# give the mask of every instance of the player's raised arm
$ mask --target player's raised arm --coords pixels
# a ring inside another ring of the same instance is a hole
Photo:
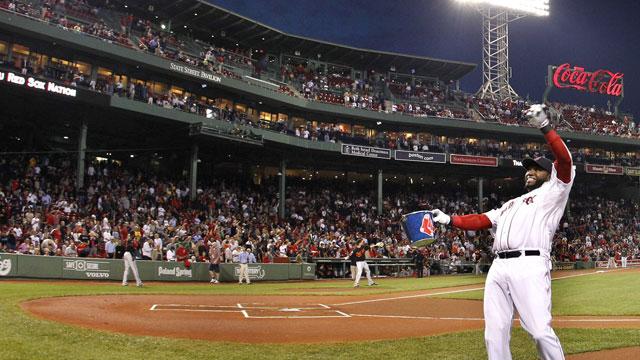
[[[550,147],[555,159],[554,164],[557,173],[557,177],[564,183],[566,184],[571,182],[572,166],[572,157],[566,145],[554,129],[553,129],[545,111],[546,106],[541,104],[533,104],[526,113],[526,116],[530,124],[540,129],[544,135],[546,140]]]
[[[459,216],[450,216],[438,209],[432,211],[434,221],[445,225],[449,224],[464,230],[477,230],[488,229],[492,227],[492,224],[489,218],[484,214],[475,214]]]

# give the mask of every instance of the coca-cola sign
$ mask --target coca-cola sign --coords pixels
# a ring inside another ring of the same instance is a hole
[[[586,92],[597,93],[613,96],[621,96],[623,91],[623,78],[624,74],[619,72],[615,73],[611,71],[601,69],[591,72],[586,71],[583,67],[574,66],[573,69],[569,63],[565,63],[556,67],[553,76],[553,84],[558,88],[571,88]]]

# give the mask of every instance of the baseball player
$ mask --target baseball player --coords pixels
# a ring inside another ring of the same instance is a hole
[[[125,266],[123,275],[122,286],[127,286],[127,285],[129,271],[130,267],[135,277],[137,287],[142,287],[143,285],[138,272],[137,266],[134,259],[132,255],[134,251],[133,247],[129,242],[125,249],[123,256],[124,266]]]
[[[519,312],[521,325],[534,339],[541,359],[564,359],[562,347],[551,326],[551,304],[550,253],[552,239],[564,211],[575,176],[571,155],[561,138],[552,128],[546,115],[544,105],[532,105],[526,114],[530,124],[541,130],[555,157],[554,162],[542,157],[524,160],[526,194],[505,203],[499,208],[480,214],[451,217],[439,210],[433,210],[434,221],[467,230],[490,229],[494,239],[492,250],[497,255],[486,278],[484,297],[485,341],[489,359],[511,359],[509,344],[511,327],[515,308]]]
[[[220,265],[221,251],[221,247],[220,242],[216,240],[210,245],[209,252],[209,273],[211,278],[210,283],[215,284],[219,284],[220,268],[219,270]]]
[[[351,255],[355,258],[357,270],[356,276],[354,282],[354,286],[355,288],[359,287],[359,282],[362,275],[363,268],[366,273],[366,275],[368,282],[368,286],[378,285],[372,280],[370,270],[366,261],[366,253],[369,249],[366,240],[363,239],[353,251]]]
[[[352,280],[355,280],[357,271],[356,259],[355,255],[355,251],[351,251],[347,257],[345,257],[345,260],[349,260],[350,264],[350,272]],[[352,246],[352,243],[348,245]]]

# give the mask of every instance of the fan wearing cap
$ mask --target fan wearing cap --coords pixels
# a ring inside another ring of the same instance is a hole
[[[443,224],[448,224],[466,230],[489,229],[494,238],[492,249],[496,256],[487,276],[484,293],[485,342],[489,359],[511,359],[509,344],[514,308],[518,311],[522,326],[531,336],[535,342],[541,359],[564,359],[563,351],[557,336],[551,327],[551,313],[550,254],[553,237],[564,211],[575,176],[571,155],[561,138],[551,126],[546,114],[544,105],[532,105],[526,115],[530,124],[541,130],[555,157],[554,163],[543,157],[523,160],[523,166],[526,170],[524,177],[525,194],[506,202],[498,209],[494,209],[485,213],[461,216],[450,216],[437,209],[433,211],[433,221]]]

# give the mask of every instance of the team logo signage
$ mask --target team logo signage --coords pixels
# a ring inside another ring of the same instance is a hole
[[[411,243],[427,239],[433,239],[435,235],[435,228],[433,220],[432,213],[428,211],[417,211],[403,215],[400,222],[402,227]]]
[[[468,155],[450,154],[450,164],[463,165],[479,166],[490,167],[498,167],[498,158],[494,157],[476,156]]]
[[[406,161],[426,162],[430,163],[446,163],[446,154],[440,153],[421,152],[413,151],[395,150],[395,160]]]
[[[624,175],[624,169],[622,166],[608,165],[585,164],[585,172],[590,173],[602,174],[611,175]]]
[[[73,88],[62,86],[50,81],[39,80],[33,77],[27,77],[10,72],[0,72],[0,82],[4,81],[16,85],[37,90],[61,95],[71,97],[77,97],[77,90]]]
[[[347,144],[342,144],[341,150],[341,154],[345,155],[354,156],[382,159],[391,159],[391,150],[387,149],[372,147],[355,145]]]
[[[176,266],[172,268],[167,268],[160,266],[158,268],[158,276],[161,277],[166,276],[179,278],[182,277],[186,277],[191,278],[193,277],[192,270],[190,269],[184,269],[180,267]]]
[[[248,268],[248,274],[250,279],[255,279],[260,280],[264,278],[266,274],[265,268],[264,270],[261,266],[253,266],[249,265]],[[238,266],[234,267],[234,276],[239,279],[240,273],[240,268],[241,267]]]
[[[67,271],[83,273],[88,278],[110,278],[110,271],[109,269],[110,263],[106,261],[73,260],[63,259],[63,270]]]
[[[623,92],[623,73],[609,71],[601,69],[591,72],[586,71],[585,68],[576,66],[572,68],[569,63],[565,63],[556,67],[552,79],[553,83],[556,88],[570,88],[585,92],[596,93],[619,97]]]
[[[0,259],[0,276],[6,276],[10,274],[12,267],[12,263],[11,259]]]
[[[434,226],[432,218],[431,213],[426,213],[423,218],[419,231],[429,237],[433,237],[434,233]]]

